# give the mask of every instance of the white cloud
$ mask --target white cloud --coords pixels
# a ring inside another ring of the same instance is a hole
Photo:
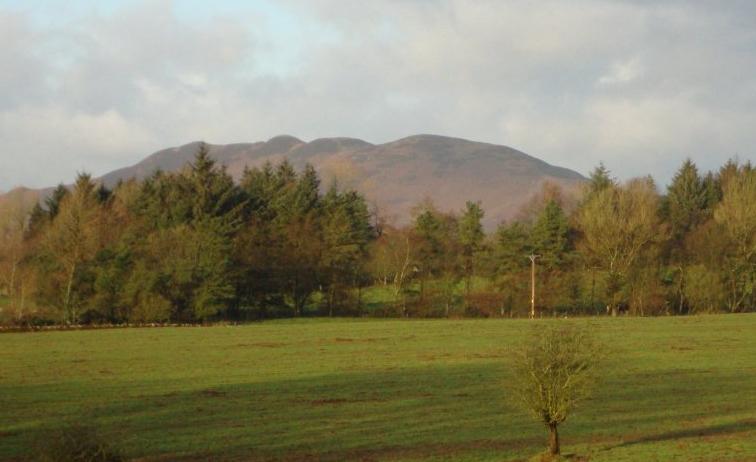
[[[708,2],[579,0],[574,2],[480,1],[447,0],[348,2],[332,0],[294,0],[274,3],[275,12],[245,8],[235,14],[189,21],[176,15],[171,2],[150,2],[118,9],[112,14],[85,13],[48,24],[9,9],[0,12],[0,131],[7,154],[0,154],[0,190],[18,184],[44,186],[72,178],[83,167],[97,174],[135,162],[156,149],[200,139],[221,143],[264,139],[286,132],[306,139],[324,136],[355,136],[379,143],[415,133],[437,133],[507,144],[550,162],[586,172],[602,159],[621,177],[652,173],[664,183],[684,157],[690,156],[709,169],[734,154],[753,160],[756,143],[756,6],[744,1],[726,9]]]
[[[645,68],[638,57],[627,60],[613,63],[610,68],[607,74],[601,76],[598,80],[598,85],[608,85],[606,86],[625,84],[632,82],[642,77],[645,71]]]
[[[0,139],[6,140],[3,149],[5,153],[0,159],[0,170],[6,172],[19,172],[8,179],[15,180],[11,184],[28,184],[36,186],[52,185],[71,180],[76,171],[93,171],[102,173],[114,165],[121,165],[131,152],[144,152],[156,143],[151,134],[141,126],[127,120],[115,110],[109,110],[98,114],[69,112],[66,108],[56,106],[38,107],[21,107],[13,112],[0,113]]]

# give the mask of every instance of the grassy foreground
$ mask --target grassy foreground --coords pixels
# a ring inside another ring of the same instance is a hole
[[[756,461],[756,314],[691,317],[558,320],[442,320],[420,321],[386,320],[312,320],[280,321],[237,327],[141,329],[0,334],[0,460],[22,459],[40,433],[70,420],[95,424],[132,457],[148,460],[432,460],[477,461],[523,460],[545,449],[546,431],[511,403],[505,388],[508,377],[508,349],[526,334],[531,325],[549,322],[589,323],[614,350],[601,389],[561,429],[563,452],[590,461]]]

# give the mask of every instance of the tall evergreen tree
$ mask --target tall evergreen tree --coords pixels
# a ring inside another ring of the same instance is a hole
[[[710,202],[707,189],[695,165],[691,160],[687,159],[674,176],[667,190],[667,195],[663,205],[670,225],[671,237],[676,243],[683,240],[684,236],[707,218],[707,207]]]
[[[459,238],[461,247],[463,262],[463,269],[465,277],[465,291],[468,296],[471,291],[471,284],[475,271],[475,261],[476,253],[480,251],[485,237],[482,224],[482,220],[484,216],[484,212],[479,202],[472,202],[468,201],[464,211],[459,220]]]
[[[50,223],[50,218],[48,212],[43,209],[43,208],[38,201],[33,207],[29,215],[27,228],[24,236],[26,240],[30,240],[38,236],[46,225]]]
[[[207,145],[202,143],[196,156],[187,176],[188,197],[193,201],[192,219],[194,223],[206,222],[211,220],[215,221],[214,226],[219,227],[218,231],[229,233],[233,231],[233,227],[240,224],[242,205],[242,197],[239,190],[234,184],[230,175],[210,157]]]
[[[537,265],[537,283],[539,287],[537,300],[540,305],[561,306],[576,304],[578,298],[577,294],[579,290],[577,282],[567,274],[573,259],[571,251],[570,231],[567,219],[560,205],[555,200],[549,200],[539,215],[531,230],[530,239],[533,252],[538,256]]]
[[[686,270],[690,262],[690,256],[686,249],[685,242],[690,233],[707,219],[711,212],[708,208],[710,201],[709,193],[695,165],[690,159],[686,159],[673,178],[667,190],[667,195],[663,202],[663,209],[670,227],[669,254],[670,262],[674,270],[676,282],[676,309],[680,314],[686,310],[685,291]]]
[[[330,316],[337,304],[336,296],[340,294],[345,301],[349,300],[346,289],[360,285],[364,278],[365,268],[364,264],[367,257],[368,245],[373,236],[368,209],[363,197],[353,191],[343,193],[339,192],[334,184],[323,198],[322,211],[322,226],[324,243],[321,264],[328,296],[327,301]]]
[[[145,181],[137,205],[137,212],[145,218],[149,238],[139,243],[128,288],[129,300],[138,307],[136,316],[141,319],[160,318],[169,312],[172,317],[186,321],[211,319],[221,314],[235,299],[235,283],[237,276],[233,266],[233,240],[242,222],[243,199],[240,191],[226,171],[211,158],[208,147],[202,142],[192,164],[179,174],[157,174]],[[148,302],[164,308],[156,314],[149,311]]]
[[[53,191],[49,197],[45,201],[46,208],[48,213],[51,220],[55,218],[59,212],[61,203],[63,200],[69,193],[68,189],[62,184],[59,184]]]
[[[432,304],[428,307],[432,308],[433,300],[426,299],[428,282],[435,279],[438,283],[442,300],[445,315],[449,316],[454,300],[454,290],[459,281],[462,274],[461,267],[461,249],[459,237],[459,224],[455,215],[441,213],[430,201],[426,201],[417,208],[415,221],[413,229],[417,239],[415,258],[418,276],[420,277],[420,300],[423,305]]]
[[[616,184],[615,180],[610,176],[610,172],[602,162],[589,174],[589,184],[588,182],[589,191],[588,195],[591,196],[596,194]]]
[[[523,223],[516,221],[510,224],[501,224],[497,229],[494,242],[494,259],[491,276],[502,294],[501,316],[507,311],[511,314],[516,307],[526,304],[527,297],[526,293],[529,280],[529,263],[527,258],[533,251],[529,228]]]
[[[568,263],[568,254],[570,245],[569,238],[569,228],[567,218],[558,204],[553,200],[548,202],[539,216],[531,232],[531,237],[532,247],[535,253],[540,255],[540,265],[549,271],[561,269]]]

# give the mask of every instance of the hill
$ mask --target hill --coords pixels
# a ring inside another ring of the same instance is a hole
[[[417,135],[384,144],[373,144],[354,138],[322,138],[307,142],[284,134],[264,142],[218,145],[208,144],[211,155],[226,167],[231,175],[238,180],[246,166],[258,166],[267,161],[278,162],[287,158],[299,169],[309,162],[318,170],[325,186],[335,179],[342,185],[354,188],[363,193],[399,224],[408,223],[412,206],[429,197],[443,210],[460,210],[468,200],[480,201],[486,212],[485,226],[490,229],[503,220],[512,218],[523,204],[548,180],[570,190],[583,181],[583,176],[569,169],[554,166],[510,147],[435,135]],[[101,178],[107,186],[113,186],[120,180],[132,178],[143,179],[157,170],[176,171],[192,160],[199,147],[199,141],[163,150],[154,153],[135,165],[110,172]]]

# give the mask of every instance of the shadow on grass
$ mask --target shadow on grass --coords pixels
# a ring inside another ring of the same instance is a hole
[[[689,428],[665,432],[654,435],[642,436],[624,441],[620,444],[609,446],[603,450],[608,450],[642,444],[660,442],[688,438],[720,436],[752,430],[756,427],[756,419],[746,419],[725,424]]]
[[[26,440],[59,425],[65,418],[80,418],[112,431],[127,454],[145,460],[199,460],[306,461],[381,460],[442,458],[447,460],[478,454],[497,455],[498,459],[522,458],[542,451],[546,443],[546,431],[513,405],[505,393],[506,364],[486,362],[448,365],[431,362],[426,366],[354,373],[348,372],[304,378],[223,384],[223,376],[199,382],[124,383],[119,390],[98,389],[97,383],[80,384],[76,394],[61,384],[22,389],[29,396],[43,396],[50,402],[34,401],[35,406],[69,403],[56,414],[28,416],[23,412],[36,410],[14,405],[13,424],[0,425],[0,459],[20,458],[25,451]],[[755,378],[748,374],[674,374],[674,380],[649,381],[617,372],[610,381],[626,387],[608,387],[589,403],[564,425],[563,444],[591,443],[599,429],[612,428],[608,439],[615,440],[639,428],[643,435],[610,448],[693,436],[727,434],[753,426],[753,419],[715,427],[656,432],[670,427],[669,420],[678,422],[699,416],[710,397],[721,397],[721,390],[747,389]],[[23,392],[21,387],[2,386],[0,395],[11,399]],[[719,410],[709,417],[726,417],[729,412]],[[660,409],[664,409],[665,424],[658,425]],[[89,403],[83,396],[99,397]],[[613,410],[600,409],[609,404]],[[254,368],[247,372],[254,378]]]

